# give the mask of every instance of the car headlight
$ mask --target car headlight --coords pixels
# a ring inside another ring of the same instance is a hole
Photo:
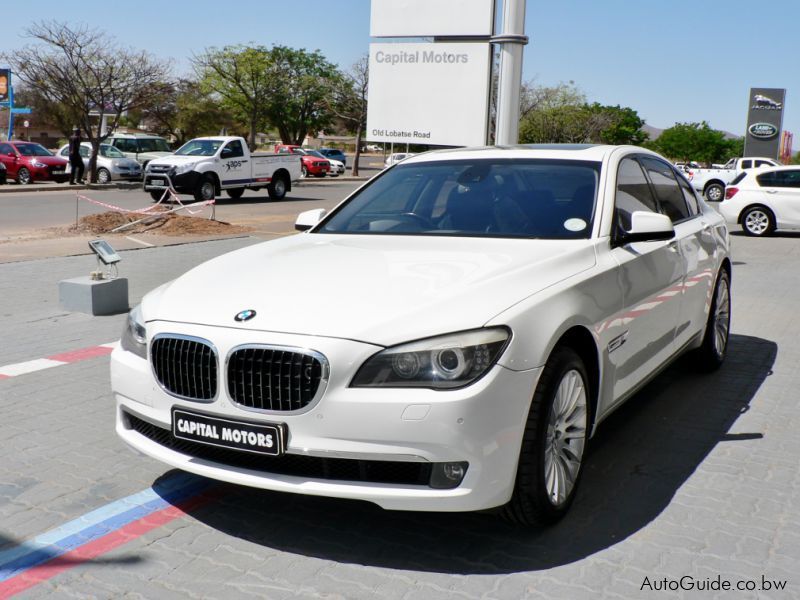
[[[33,161],[32,164],[32,166],[39,168],[46,168],[48,165],[45,163],[38,161]]]
[[[175,174],[180,175],[188,172],[193,170],[195,166],[195,163],[186,163],[175,167]]]
[[[430,338],[388,348],[370,357],[361,367],[351,383],[351,387],[421,387],[437,389],[452,389],[467,386],[485,374],[498,359],[510,338],[510,331],[504,327],[495,327],[462,332]]]
[[[121,345],[122,349],[133,353],[146,360],[147,358],[147,345],[146,326],[141,311],[141,305],[137,305],[129,313],[126,320],[121,339]]]

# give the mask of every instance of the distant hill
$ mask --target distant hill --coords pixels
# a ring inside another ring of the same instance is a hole
[[[655,127],[654,127],[645,123],[642,128],[642,130],[649,134],[649,140],[656,140],[661,134],[665,130]],[[730,132],[722,130],[726,139],[736,139],[742,137],[741,135],[734,134]]]

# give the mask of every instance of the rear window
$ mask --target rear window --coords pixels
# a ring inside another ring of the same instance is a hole
[[[747,175],[747,173],[746,172],[742,172],[737,175],[736,176],[728,185],[730,186],[735,185],[742,181]]]

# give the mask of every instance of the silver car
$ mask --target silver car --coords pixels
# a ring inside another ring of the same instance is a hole
[[[142,169],[140,164],[135,160],[126,157],[115,147],[108,144],[101,144],[97,161],[97,183],[108,183],[113,180],[137,180],[142,178]],[[81,145],[81,154],[84,164],[87,169],[92,150],[91,144],[84,141]],[[69,145],[65,145],[57,153],[64,158],[69,158]],[[70,172],[69,165],[66,172]]]

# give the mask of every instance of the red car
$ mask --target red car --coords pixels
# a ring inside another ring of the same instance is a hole
[[[67,181],[69,177],[67,170],[68,161],[58,157],[39,144],[20,141],[12,141],[8,142],[0,142],[0,161],[5,165],[8,179],[15,179],[18,183],[23,185],[42,180],[53,180],[60,183]]]
[[[303,148],[297,145],[276,144],[275,149],[275,153],[282,154],[297,154],[301,156],[301,170],[303,178],[312,175],[319,177],[323,177],[329,172],[331,167],[329,161],[312,155],[307,154]]]

